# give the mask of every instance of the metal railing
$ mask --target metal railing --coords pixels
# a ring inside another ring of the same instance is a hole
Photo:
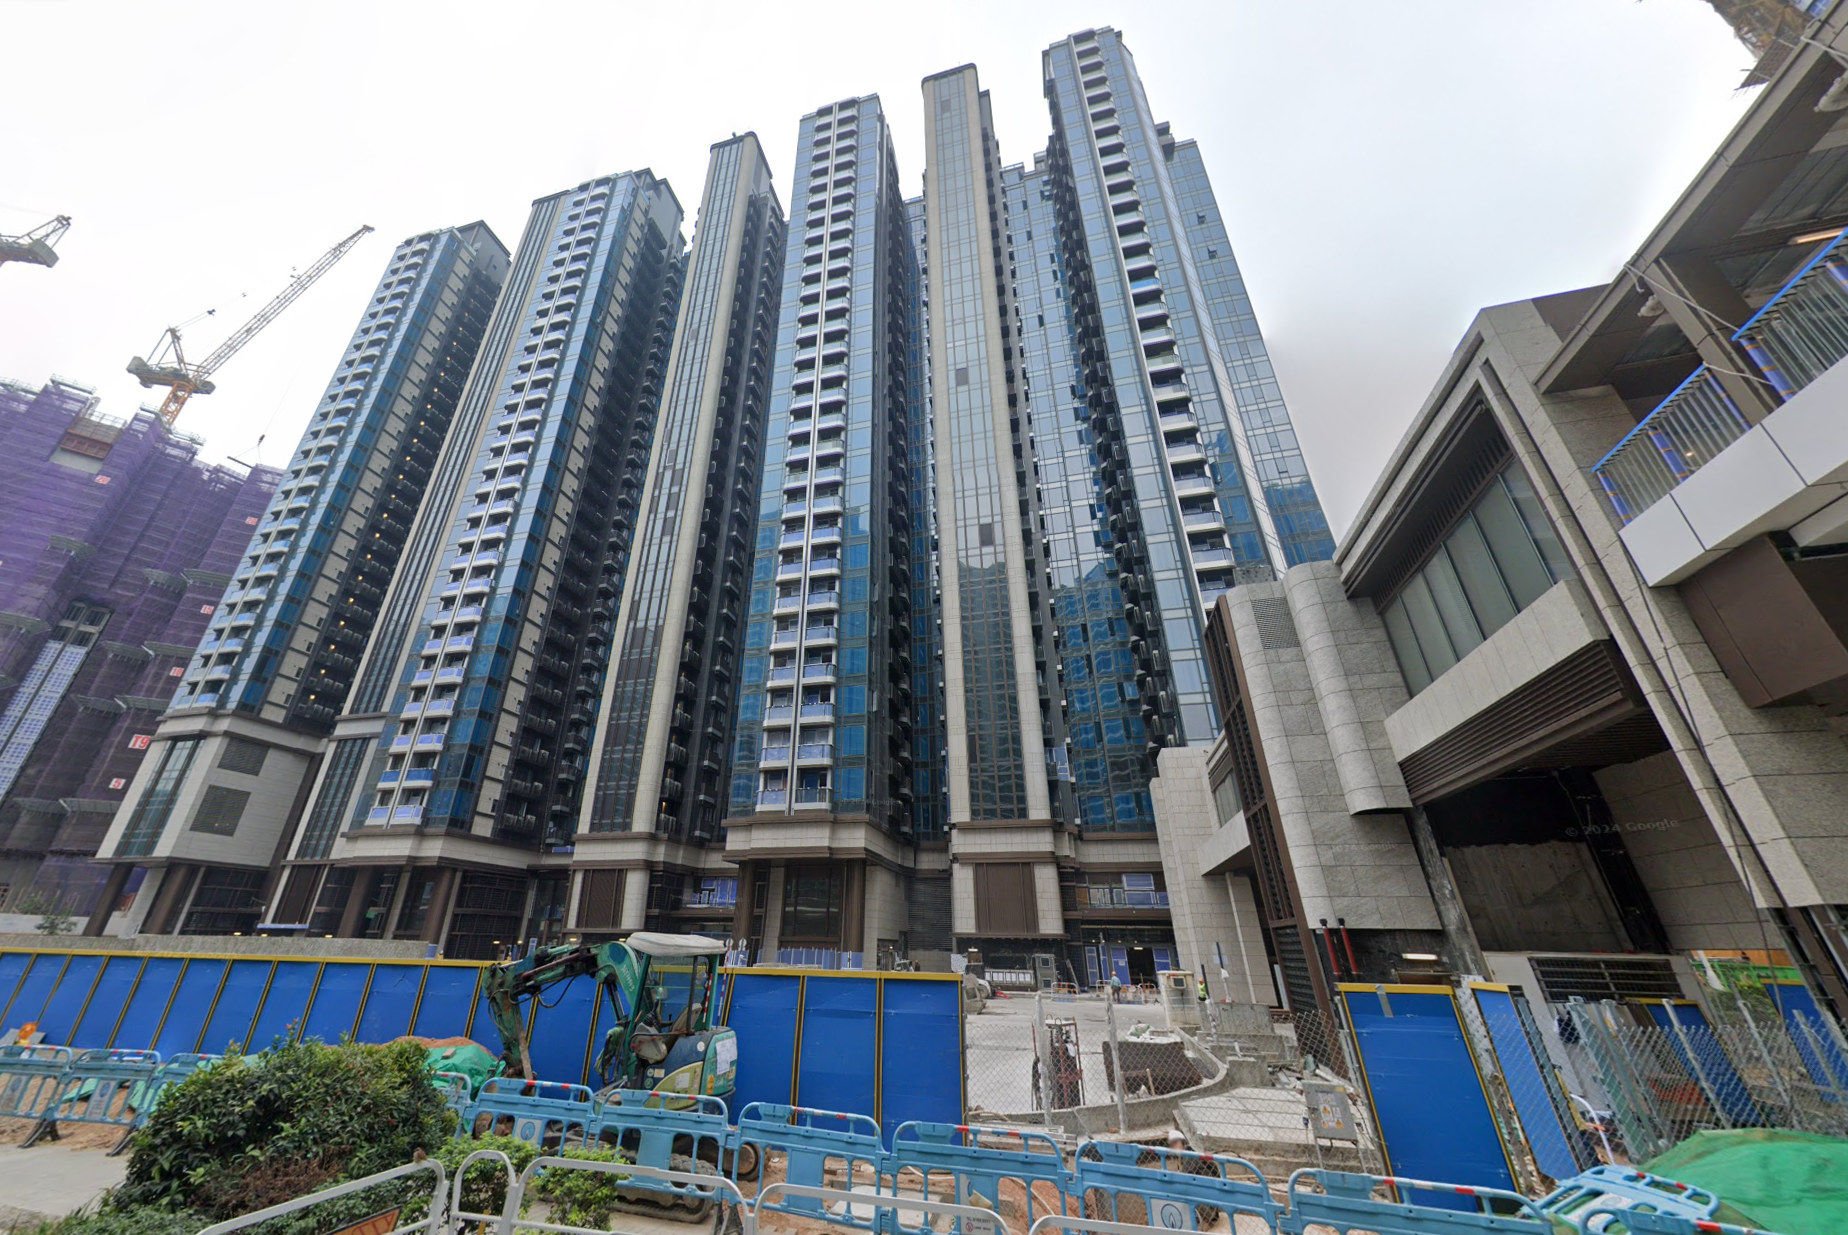
[[[1839,235],[1820,250],[1733,336],[1783,399],[1788,399],[1848,354],[1848,254]]]
[[[1626,524],[1657,502],[1751,427],[1711,372],[1704,365],[1695,371],[1591,469],[1620,521]]]

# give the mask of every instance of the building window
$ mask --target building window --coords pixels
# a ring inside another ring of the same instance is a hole
[[[1425,562],[1379,610],[1410,693],[1418,693],[1555,584],[1574,572],[1524,473],[1513,463],[1492,479]]]
[[[824,865],[794,866],[786,868],[779,938],[782,942],[839,942],[841,928],[841,907],[844,896],[842,871],[837,867]]]

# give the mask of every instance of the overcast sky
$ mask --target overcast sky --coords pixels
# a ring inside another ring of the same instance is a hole
[[[1198,137],[1330,521],[1342,530],[1477,307],[1607,280],[1743,111],[1749,56],[1703,0],[1246,0],[1031,4],[946,2],[662,3],[202,3],[0,0],[7,59],[0,94],[0,233],[22,231],[55,212],[74,216],[57,268],[0,267],[0,374],[37,384],[53,373],[96,387],[116,415],[153,400],[122,369],[169,325],[218,309],[186,332],[200,357],[316,256],[363,221],[379,230],[218,375],[218,393],[192,401],[181,424],[219,458],[286,460],[395,241],[408,234],[483,217],[512,248],[531,199],[601,174],[645,166],[670,179],[687,211],[696,208],[709,144],[749,128],[763,137],[785,203],[799,115],[833,99],[877,91],[891,116],[908,194],[922,184],[920,78],[972,60],[992,94],[1004,158],[1028,160],[1048,133],[1038,57],[1046,43],[1089,25],[1115,24],[1135,54],[1155,110],[1182,136]]]

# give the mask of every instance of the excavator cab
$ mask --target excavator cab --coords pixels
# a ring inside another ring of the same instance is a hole
[[[712,1023],[726,943],[702,936],[638,932],[619,943],[564,945],[545,948],[487,971],[485,994],[502,1042],[502,1073],[539,1081],[532,1073],[525,1004],[551,986],[585,976],[593,976],[607,1005],[599,1020],[609,1026],[595,1066],[604,1086],[692,1095],[728,1096],[736,1086],[737,1040],[732,1030]]]

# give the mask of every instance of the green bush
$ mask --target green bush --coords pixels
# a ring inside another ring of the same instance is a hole
[[[404,1164],[419,1150],[439,1152],[451,1134],[454,1118],[427,1072],[423,1048],[407,1041],[381,1046],[308,1042],[278,1046],[254,1055],[232,1054],[165,1091],[157,1108],[133,1140],[125,1184],[112,1195],[110,1207],[124,1217],[142,1206],[166,1211],[192,1208],[216,1221],[276,1204],[325,1186]]]
[[[482,1150],[497,1150],[507,1155],[516,1173],[522,1171],[538,1154],[538,1150],[528,1142],[510,1136],[487,1135],[475,1138],[457,1138],[445,1142],[434,1155],[442,1164],[452,1183],[464,1160],[469,1154]],[[461,1203],[462,1209],[475,1213],[498,1214],[505,1202],[507,1189],[507,1174],[498,1162],[486,1161],[472,1164],[463,1185]]]
[[[538,1172],[528,1195],[550,1206],[550,1221],[557,1224],[599,1227],[607,1226],[620,1198],[619,1191],[623,1176],[597,1172],[562,1169],[548,1169]],[[579,1148],[565,1150],[555,1155],[568,1159],[621,1163],[628,1160],[617,1151],[607,1148]]]
[[[72,1215],[55,1221],[34,1226],[17,1228],[16,1235],[191,1235],[211,1223],[210,1219],[196,1212],[144,1209],[128,1211],[106,1211]]]

